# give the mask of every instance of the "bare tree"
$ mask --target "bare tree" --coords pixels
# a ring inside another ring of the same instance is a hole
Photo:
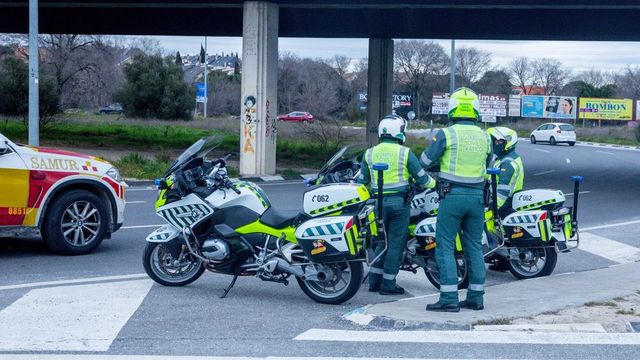
[[[351,59],[344,55],[335,55],[331,61],[331,66],[337,71],[340,76],[344,78],[346,73],[348,73],[351,61]]]
[[[533,77],[534,81],[544,90],[545,95],[554,94],[560,90],[564,84],[567,78],[569,78],[571,71],[567,68],[559,61],[555,59],[541,58],[533,61],[532,65]]]
[[[510,77],[513,84],[522,90],[523,94],[526,95],[530,93],[530,87],[532,79],[533,72],[532,65],[528,58],[524,57],[519,57],[512,60],[509,64],[506,70]]]
[[[456,74],[462,79],[462,85],[467,86],[476,81],[484,72],[488,71],[491,64],[491,53],[474,47],[460,47],[456,49]]]
[[[576,75],[574,78],[575,81],[582,81],[587,84],[597,88],[597,87],[601,87],[614,82],[616,74],[614,73],[592,68]]]
[[[617,96],[621,97],[630,98],[640,98],[640,66],[633,66],[635,67],[628,66],[622,74],[618,74],[615,78],[615,84],[617,91]]]

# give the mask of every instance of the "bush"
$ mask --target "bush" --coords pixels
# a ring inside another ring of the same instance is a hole
[[[29,96],[28,73],[28,66],[24,61],[10,56],[3,59],[0,63],[0,113],[13,116],[19,116],[23,118],[25,125],[28,118],[28,100]],[[58,111],[58,103],[59,99],[56,90],[55,81],[50,77],[46,76],[40,73],[39,96],[40,127],[45,129],[53,119],[53,117]]]
[[[133,63],[125,65],[124,72],[126,82],[123,88],[114,95],[114,100],[121,103],[127,116],[147,118],[172,119],[179,119],[190,120],[195,106],[195,91],[184,82],[182,68],[174,62],[163,60],[161,56],[141,54],[134,57]]]

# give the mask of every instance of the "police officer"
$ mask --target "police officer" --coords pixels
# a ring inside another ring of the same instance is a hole
[[[450,96],[448,116],[455,124],[439,131],[434,137],[434,141],[422,155],[420,161],[425,168],[438,164],[440,168],[438,187],[440,202],[436,231],[436,260],[440,275],[440,297],[438,302],[427,305],[427,311],[458,312],[461,307],[479,310],[484,308],[483,302],[485,271],[481,240],[484,224],[484,186],[486,169],[492,157],[492,148],[489,136],[475,124],[479,114],[479,100],[477,94],[468,88],[460,88]],[[470,282],[466,301],[459,302],[457,289],[458,277],[457,267],[454,255],[455,240],[458,233],[461,236],[465,259],[469,268]]]
[[[403,146],[406,139],[404,131],[406,124],[404,119],[397,115],[387,115],[380,122],[378,131],[380,143],[366,151],[361,164],[361,173],[357,181],[362,184],[370,184],[374,194],[383,190],[384,225],[387,233],[388,247],[386,254],[373,264],[369,273],[369,291],[378,292],[382,295],[399,295],[404,293],[404,289],[395,283],[408,234],[409,214],[408,198],[410,177],[414,178],[418,187],[429,188],[434,188],[436,183],[420,165],[419,160],[408,147]],[[387,163],[388,169],[383,172],[384,189],[378,189],[377,172],[371,168],[376,163]],[[384,246],[378,245],[375,250],[377,256],[384,250]]]
[[[491,127],[487,131],[491,138],[493,146],[493,152],[496,156],[496,161],[493,167],[498,168],[501,170],[498,176],[497,189],[497,204],[499,216],[503,218],[511,212],[512,199],[515,192],[522,191],[524,179],[524,167],[521,158],[515,151],[518,140],[517,133],[512,129],[505,127]],[[497,271],[508,271],[508,261],[501,257],[488,268]]]

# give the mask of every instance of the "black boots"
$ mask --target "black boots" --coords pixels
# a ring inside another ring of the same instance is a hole
[[[443,312],[459,312],[460,310],[460,305],[456,304],[443,304],[439,302],[437,302],[432,304],[428,304],[426,307],[426,311]]]
[[[388,289],[380,288],[379,293],[381,295],[401,295],[405,293],[405,292],[404,288],[401,287],[396,285],[395,288],[391,289]]]
[[[482,310],[484,309],[484,305],[482,304],[471,302],[464,300],[459,303],[459,306],[462,308],[474,310]]]

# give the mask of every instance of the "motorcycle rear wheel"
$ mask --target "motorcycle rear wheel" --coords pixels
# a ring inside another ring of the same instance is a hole
[[[426,276],[429,281],[435,288],[440,289],[440,276],[437,264],[434,256],[429,256],[424,258],[427,263],[427,267],[423,268]],[[469,284],[469,277],[468,268],[465,260],[463,254],[455,254],[458,271],[458,289],[464,289],[468,288]]]
[[[183,286],[191,283],[199,278],[205,272],[205,265],[199,260],[194,258],[190,255],[186,255],[182,261],[175,259],[162,243],[147,243],[143,255],[143,265],[146,272],[151,279],[160,284],[167,286]]]
[[[304,293],[316,302],[328,304],[340,304],[352,298],[358,291],[362,282],[363,276],[363,266],[362,262],[350,261],[341,262],[322,264],[314,264],[317,270],[324,274],[322,280],[306,280],[296,277],[297,282]]]
[[[523,259],[510,259],[508,262],[509,270],[517,279],[528,279],[550,275],[554,270],[557,263],[557,254],[554,248],[547,247],[531,249],[523,248],[518,248],[519,253],[525,258]]]

